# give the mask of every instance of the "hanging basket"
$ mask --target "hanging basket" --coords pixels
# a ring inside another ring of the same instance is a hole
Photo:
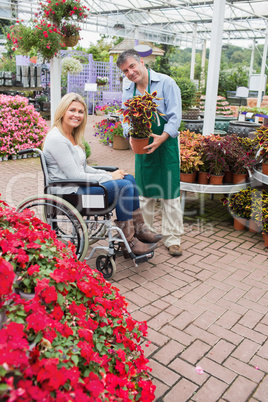
[[[71,47],[75,46],[78,42],[80,38],[79,35],[75,35],[71,36],[67,36],[64,38],[64,42],[67,47]]]

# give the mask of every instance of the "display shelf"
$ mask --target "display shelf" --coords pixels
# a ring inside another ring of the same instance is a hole
[[[180,183],[181,195],[181,208],[184,213],[186,198],[186,192],[201,193],[200,208],[200,214],[204,214],[204,194],[231,194],[236,193],[246,188],[251,185],[252,177],[250,177],[246,182],[238,184],[230,184],[214,185],[193,183],[189,183],[181,181]]]
[[[21,92],[38,91],[42,91],[43,89],[43,87],[26,87],[8,86],[0,86],[0,92]]]
[[[262,183],[268,185],[268,176],[262,173],[262,169],[261,164],[258,164],[253,170],[253,178]]]

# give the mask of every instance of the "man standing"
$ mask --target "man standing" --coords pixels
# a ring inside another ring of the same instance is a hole
[[[143,95],[146,91],[150,93],[157,91],[157,97],[162,98],[158,102],[158,111],[164,115],[157,118],[152,118],[152,133],[150,137],[149,145],[144,148],[148,153],[135,156],[135,176],[141,197],[140,196],[141,207],[146,225],[151,231],[155,231],[153,227],[154,215],[154,211],[156,199],[161,199],[162,205],[162,231],[164,243],[172,256],[178,256],[182,255],[181,242],[181,236],[183,233],[183,224],[182,213],[180,203],[180,173],[178,141],[178,130],[181,120],[181,101],[180,90],[174,80],[167,75],[158,73],[145,67],[143,59],[140,56],[133,48],[125,51],[118,57],[117,65],[131,82],[123,88],[123,103],[134,96],[139,95]],[[124,134],[127,134],[129,127],[124,125]]]

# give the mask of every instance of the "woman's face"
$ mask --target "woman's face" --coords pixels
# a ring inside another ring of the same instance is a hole
[[[85,112],[84,107],[80,102],[74,101],[73,101],[68,108],[64,115],[62,121],[62,125],[64,129],[64,127],[67,129],[71,129],[71,130],[78,127],[82,122],[84,118],[84,114]]]

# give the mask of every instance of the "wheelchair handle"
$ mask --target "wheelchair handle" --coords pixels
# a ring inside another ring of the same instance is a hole
[[[40,149],[36,148],[29,148],[31,149],[26,149],[18,151],[18,154],[26,154],[34,152],[40,154],[43,152]]]

